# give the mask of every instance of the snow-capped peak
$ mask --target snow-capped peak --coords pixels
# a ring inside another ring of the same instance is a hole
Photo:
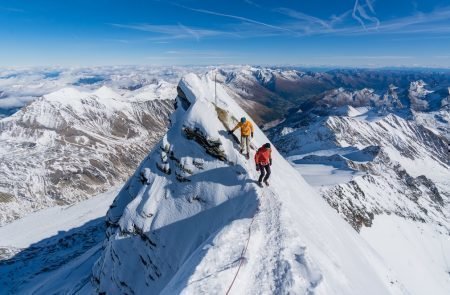
[[[43,98],[49,101],[57,101],[62,103],[80,99],[84,98],[85,96],[89,94],[73,87],[67,87],[60,89],[51,93],[44,95]]]
[[[237,279],[232,287],[235,292],[270,294],[274,292],[302,294],[310,292],[344,294],[376,294],[400,292],[399,285],[388,270],[356,232],[331,209],[276,150],[272,152],[273,162],[270,186],[262,189],[255,184],[256,173],[253,161],[247,161],[239,152],[239,147],[225,131],[233,126],[241,116],[249,117],[227,93],[223,87],[217,84],[217,106],[214,102],[214,81],[210,75],[198,76],[186,75],[179,84],[177,109],[172,117],[172,127],[160,143],[149,155],[116,198],[107,216],[108,236],[101,258],[93,269],[97,292],[116,293],[151,293],[172,294],[225,293],[236,275]],[[258,147],[269,141],[256,125],[253,146]],[[246,264],[240,268],[244,247]]]
[[[121,97],[121,95],[120,95],[110,88],[106,86],[103,86],[93,92],[93,96],[94,95],[100,98],[105,98],[120,99]]]

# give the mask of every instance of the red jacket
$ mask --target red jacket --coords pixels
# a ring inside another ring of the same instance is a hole
[[[264,147],[260,147],[262,148],[259,148],[255,155],[255,161],[256,165],[260,164],[263,165],[267,165],[271,163],[271,150],[270,148],[268,149]]]

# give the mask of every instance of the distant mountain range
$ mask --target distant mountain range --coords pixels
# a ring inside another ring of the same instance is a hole
[[[177,83],[160,78],[141,79],[142,72],[129,78],[120,70],[120,79],[88,75],[33,99],[16,113],[0,120],[0,224],[5,224],[43,208],[78,203],[84,213],[88,209],[81,201],[126,183],[111,205],[106,218],[106,241],[100,242],[105,225],[98,221],[70,234],[79,237],[90,250],[85,252],[77,248],[54,247],[74,254],[73,258],[64,260],[64,265],[83,265],[83,273],[71,272],[71,288],[53,278],[66,276],[68,269],[54,267],[46,275],[45,262],[34,272],[47,278],[50,286],[62,292],[81,288],[87,292],[128,293],[159,292],[165,294],[226,292],[241,261],[246,261],[236,282],[236,289],[250,292],[321,293],[426,294],[447,294],[449,290],[450,216],[450,72],[435,70],[355,70],[304,71],[296,68],[269,68],[245,66],[194,69],[202,75],[187,74]],[[226,131],[242,116],[247,116],[257,124],[254,144],[258,146],[270,140],[274,146],[274,162],[270,187],[260,188],[255,185],[254,163],[243,158]],[[20,250],[0,244],[11,270],[19,269],[13,255]],[[95,239],[83,238],[91,232],[95,233]],[[0,95],[11,98],[11,90]]]
[[[446,71],[428,72],[397,70],[332,70],[325,72],[317,72],[248,67],[237,69],[222,69],[217,72],[218,81],[228,86],[236,95],[237,99],[243,99],[243,106],[261,124],[274,120],[286,118],[286,113],[295,113],[300,109],[305,111],[319,104],[328,104],[332,106],[348,105],[355,106],[387,106],[393,103],[396,110],[400,110],[402,106],[416,110],[438,110],[446,98],[448,102],[450,82],[450,72]],[[426,106],[423,101],[427,101]]]
[[[41,97],[11,116],[0,120],[0,224],[19,218],[30,212],[51,206],[71,204],[108,190],[113,186],[124,182],[150,149],[165,132],[169,122],[168,118],[173,109],[173,98],[177,95],[174,85],[161,81],[133,91],[129,91],[119,94],[104,86],[93,92],[85,92],[72,88],[65,88]]]

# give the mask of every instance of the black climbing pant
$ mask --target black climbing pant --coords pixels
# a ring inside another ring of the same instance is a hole
[[[268,180],[271,173],[270,165],[269,164],[265,165],[258,164],[260,172],[259,180],[258,180],[259,182],[266,181]]]

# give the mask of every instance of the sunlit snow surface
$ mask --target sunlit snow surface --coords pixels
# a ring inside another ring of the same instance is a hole
[[[363,228],[361,234],[379,254],[383,257],[390,267],[395,270],[401,280],[408,288],[409,294],[447,294],[450,289],[450,238],[447,232],[438,229],[432,224],[414,222],[410,220],[406,220],[400,217],[391,215],[381,215],[376,218],[373,226],[369,228]]]

